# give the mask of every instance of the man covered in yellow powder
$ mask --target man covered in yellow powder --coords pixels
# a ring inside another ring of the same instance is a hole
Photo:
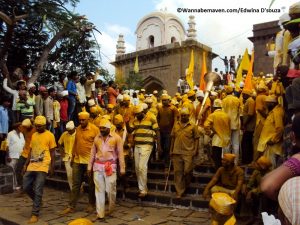
[[[89,160],[91,155],[91,149],[94,143],[94,139],[99,133],[99,128],[93,124],[89,122],[90,113],[86,112],[81,112],[78,114],[80,125],[76,129],[75,141],[73,147],[71,163],[73,172],[72,177],[72,187],[69,206],[59,214],[63,215],[74,212],[79,196],[80,192],[80,188],[83,181],[84,176],[87,172]],[[92,177],[88,177],[89,193],[89,204],[86,210],[87,212],[91,212],[94,210],[95,198],[95,194],[94,183]]]
[[[252,173],[250,178],[247,184],[245,184],[242,191],[243,193],[246,197],[246,201],[250,203],[251,203],[252,215],[253,213],[254,218],[250,218],[253,223],[248,222],[248,224],[253,224],[256,219],[255,217],[259,216],[259,209],[261,206],[261,212],[267,211],[268,209],[266,204],[264,204],[259,207],[262,198],[266,198],[262,195],[262,192],[260,186],[261,180],[263,176],[269,172],[272,165],[271,161],[267,158],[263,156],[261,156],[254,164],[255,169]]]
[[[102,117],[101,113],[100,115],[99,109],[95,106],[94,106],[90,108],[90,115],[89,122],[90,122],[95,125],[98,124]]]
[[[46,130],[46,118],[43,116],[37,116],[34,122],[37,132],[33,133],[30,145],[30,151],[26,162],[24,166],[25,173],[23,179],[23,189],[33,201],[32,215],[28,223],[37,223],[39,214],[42,202],[43,190],[46,178],[50,166],[50,173],[52,173],[54,166],[54,159],[56,144],[54,135],[50,131]]]
[[[219,168],[216,173],[211,180],[207,185],[203,193],[203,197],[206,198],[209,196],[209,192],[214,193],[219,192],[223,192],[228,194],[234,198],[235,199],[237,199],[240,192],[241,191],[244,180],[244,174],[243,170],[239,167],[235,165],[234,161],[236,156],[233,154],[227,153],[223,155],[222,162],[222,167]]]
[[[115,133],[111,133],[111,122],[105,119],[102,119],[99,124],[100,134],[95,137],[88,166],[88,176],[94,179],[96,200],[97,218],[103,221],[105,216],[105,192],[107,193],[109,205],[109,209],[108,214],[111,214],[113,211],[115,206],[117,187],[116,189],[117,171],[117,164],[119,164],[120,174],[125,176],[125,166],[123,150],[123,142],[120,136]]]
[[[234,206],[235,208],[236,201],[227,194],[225,193],[213,193],[211,199],[209,203],[209,210],[212,216],[211,217],[211,225],[235,225],[236,223],[236,219],[234,215]]]
[[[284,111],[282,107],[278,103],[276,96],[266,96],[265,103],[268,109],[268,115],[266,119],[263,127],[261,133],[258,143],[257,151],[267,157],[272,162],[273,166],[276,166],[276,155],[281,157],[282,153],[282,139],[284,127],[283,123]]]
[[[63,133],[58,141],[58,147],[59,147],[62,158],[62,160],[64,163],[67,175],[68,182],[69,184],[70,190],[72,190],[72,171],[71,162],[73,146],[75,141],[76,129],[76,128],[73,121],[69,121],[66,125],[66,131]]]
[[[225,86],[225,88],[227,95],[222,101],[222,103],[223,111],[227,113],[227,114],[230,118],[231,139],[231,147],[229,144],[229,146],[225,148],[225,152],[230,153],[234,153],[236,156],[235,160],[237,164],[238,160],[239,162],[239,146],[240,142],[239,138],[240,134],[239,135],[240,129],[240,101],[233,93],[233,88],[230,86]]]
[[[222,102],[220,99],[216,99],[213,104],[213,113],[211,113],[205,121],[204,124],[204,129],[207,135],[213,136],[212,137],[212,158],[214,162],[216,170],[217,169],[222,165],[221,159],[222,161],[222,148],[223,148],[227,147],[230,143],[230,136],[231,132],[230,125],[230,117],[223,111],[222,110]]]

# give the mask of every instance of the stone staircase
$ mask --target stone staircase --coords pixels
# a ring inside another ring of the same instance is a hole
[[[128,166],[127,170],[129,175],[128,178],[128,187],[125,194],[118,181],[118,188],[117,197],[119,198],[147,202],[172,206],[180,206],[192,208],[208,208],[208,201],[202,198],[202,194],[205,186],[210,180],[214,173],[214,168],[209,164],[201,165],[194,169],[192,181],[186,192],[186,195],[180,199],[176,199],[176,195],[174,183],[174,176],[172,167],[170,173],[167,187],[165,192],[166,177],[164,169],[165,167],[163,162],[153,161],[148,164],[148,194],[145,198],[141,199],[138,198],[138,187],[135,172],[132,167],[132,161]],[[63,164],[62,166],[58,165],[56,167],[54,177],[47,177],[46,184],[51,187],[68,191],[69,187],[67,181],[67,176]]]

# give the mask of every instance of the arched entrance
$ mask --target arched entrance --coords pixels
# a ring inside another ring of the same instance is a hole
[[[157,90],[159,92],[163,90],[164,88],[165,90],[165,88],[162,82],[158,79],[152,76],[148,76],[143,82],[143,86],[146,91],[146,93],[153,93],[154,90]]]

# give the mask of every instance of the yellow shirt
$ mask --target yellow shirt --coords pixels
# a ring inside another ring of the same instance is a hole
[[[76,132],[72,133],[74,134],[69,134],[68,131],[65,131],[61,136],[58,142],[58,144],[63,146],[64,148],[65,155],[63,159],[61,160],[65,161],[69,161],[71,159],[72,155],[73,146],[74,146]]]
[[[273,95],[279,96],[283,95],[285,91],[284,92],[284,88],[282,82],[278,81],[273,81],[272,84],[271,91],[270,89],[270,94],[275,94]]]
[[[221,147],[225,147],[229,145],[230,141],[231,132],[230,125],[230,119],[228,115],[226,113],[219,109],[218,109],[214,111],[214,112],[210,114],[204,123],[204,128],[207,132],[211,130],[215,133],[212,139],[212,146]]]
[[[27,171],[35,171],[44,172],[48,173],[49,167],[51,161],[50,150],[54,149],[56,146],[55,138],[53,134],[50,131],[46,130],[45,132],[41,133],[35,132],[32,136],[31,142],[30,145],[31,151],[31,155],[30,162],[27,168]]]
[[[81,125],[76,128],[76,132],[74,145],[73,148],[74,162],[77,163],[84,164],[88,164],[89,162],[90,157],[91,153],[91,149],[93,145],[94,141],[94,138],[98,135],[100,131],[99,130],[94,124],[90,123],[88,123],[87,127],[83,128],[82,129]]]
[[[236,130],[240,128],[240,103],[239,99],[235,96],[231,95],[229,95],[225,97],[222,102],[223,111],[227,113],[227,114],[230,118],[230,126],[232,130]]]
[[[142,120],[140,121],[137,119],[135,119],[129,123],[129,126],[134,129],[133,136],[134,134],[134,141],[135,145],[153,145],[154,142],[155,132],[159,129],[157,121],[154,115],[153,114],[148,112]]]
[[[280,155],[281,155],[282,151],[282,147],[281,146],[282,142],[282,138],[284,126],[283,122],[284,112],[283,108],[279,105],[277,105],[268,115],[266,119],[263,127],[261,133],[258,144],[257,151],[261,152],[265,151],[267,147],[274,153]],[[271,145],[267,145],[267,141],[271,141],[276,144]]]

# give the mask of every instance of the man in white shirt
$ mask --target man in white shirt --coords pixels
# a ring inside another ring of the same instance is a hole
[[[13,174],[14,172],[13,179],[13,188],[16,189],[17,189],[18,185],[17,182],[16,175],[15,171],[18,160],[25,144],[25,140],[23,135],[21,131],[21,123],[17,123],[13,125],[13,130],[8,133],[7,138],[8,149],[7,154],[8,154],[7,161],[7,165],[13,168]]]

